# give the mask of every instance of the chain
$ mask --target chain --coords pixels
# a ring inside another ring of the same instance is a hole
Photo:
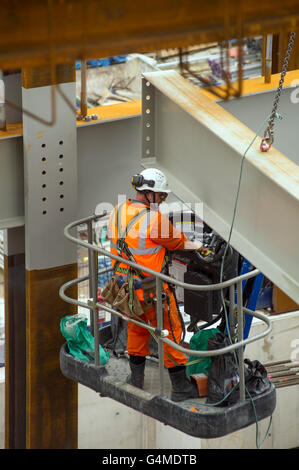
[[[268,150],[272,144],[274,140],[274,122],[276,117],[278,104],[279,104],[280,97],[283,86],[285,76],[287,72],[289,60],[296,34],[296,32],[291,32],[286,53],[282,69],[279,84],[276,93],[271,114],[268,122],[268,126],[265,131],[263,140],[261,146],[262,151],[262,144],[266,142],[266,146],[264,146],[264,151]]]

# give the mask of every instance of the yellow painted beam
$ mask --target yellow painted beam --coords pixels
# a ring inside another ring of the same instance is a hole
[[[82,120],[77,120],[77,127],[84,125],[91,125],[95,124],[102,123],[113,120],[128,118],[140,115],[141,113],[141,100],[136,100],[136,101],[96,107],[92,108],[88,108],[87,115],[98,114],[98,120],[89,122]],[[9,123],[6,130],[0,130],[0,140],[3,139],[18,137],[23,135],[23,127],[22,123]]]
[[[77,127],[84,125],[91,125],[102,122],[136,116],[141,114],[141,100],[137,100],[124,103],[120,103],[112,105],[101,106],[88,109],[87,115],[98,114],[98,120],[87,122],[83,120],[77,121]],[[243,95],[245,95],[274,90],[277,88],[280,78],[280,74],[274,74],[271,79],[271,83],[265,83],[263,76],[256,78],[248,79],[243,81]],[[11,123],[7,125],[7,130],[5,131],[0,130],[0,140],[24,135],[22,123]],[[293,82],[295,87],[295,80],[299,80],[299,70],[295,70],[287,73],[284,82],[284,86],[291,86]],[[219,99],[212,93],[208,89],[200,88],[200,92],[213,100]],[[223,85],[216,87],[219,88],[223,88]]]
[[[257,93],[269,91],[276,90],[278,86],[280,79],[281,75],[282,74],[278,73],[271,76],[271,82],[266,84],[263,76],[255,78],[248,79],[243,81],[243,96]],[[295,80],[299,80],[299,70],[295,70],[288,72],[285,76],[284,83],[283,87],[296,86]],[[208,89],[201,88],[200,91],[205,95],[211,99],[215,101],[220,99]],[[217,87],[213,87],[217,90],[225,90],[225,85],[218,85]],[[236,89],[238,85],[233,83],[232,86],[235,86]],[[298,81],[297,84],[298,87]]]
[[[137,116],[141,114],[142,108],[141,100],[137,100],[135,101],[115,104],[96,107],[92,108],[88,108],[87,115],[90,116],[94,114],[98,114],[98,120],[93,122],[95,123],[126,118]],[[83,120],[77,120],[77,126],[86,125],[92,124],[92,122],[87,122]]]

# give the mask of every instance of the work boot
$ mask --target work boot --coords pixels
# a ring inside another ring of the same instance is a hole
[[[193,398],[199,398],[197,386],[194,383],[190,382],[186,375],[185,366],[181,367],[178,366],[172,369],[174,370],[169,369],[169,376],[172,384],[171,399],[173,401],[178,402]]]
[[[142,357],[137,356],[139,360],[135,361],[130,358],[130,362],[129,362],[131,373],[128,377],[127,376],[126,382],[132,385],[141,389],[143,389],[144,383],[144,376],[145,364],[145,358],[140,358]],[[140,359],[144,359],[142,362]]]

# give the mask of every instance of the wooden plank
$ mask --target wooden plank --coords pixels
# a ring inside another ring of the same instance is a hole
[[[27,350],[27,387],[26,394],[27,404],[26,411],[27,419],[26,446],[30,449],[44,449],[77,448],[77,412],[78,405],[77,384],[66,379],[61,373],[60,369],[59,354],[60,348],[65,341],[59,329],[61,317],[76,313],[76,307],[65,303],[59,296],[59,288],[66,282],[77,277],[77,265],[73,264],[50,269],[27,271],[26,281],[27,291],[27,319],[26,328]],[[78,288],[72,288],[69,296],[76,298]]]

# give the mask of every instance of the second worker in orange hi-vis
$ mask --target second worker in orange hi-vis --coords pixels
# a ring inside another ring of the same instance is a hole
[[[159,169],[149,168],[133,176],[131,182],[136,191],[136,199],[129,199],[124,203],[115,207],[111,213],[108,232],[111,245],[111,253],[134,261],[138,264],[161,273],[167,262],[166,257],[167,250],[201,250],[203,245],[199,242],[193,242],[187,239],[184,233],[177,230],[166,216],[159,213],[159,206],[166,198],[170,190],[165,176]],[[150,355],[149,345],[150,335],[149,330],[128,321],[128,332],[127,349],[130,359],[130,367],[131,373],[127,381],[136,387],[143,388],[146,356]],[[171,400],[178,401],[198,397],[197,387],[187,379],[185,368],[187,358],[182,352],[164,343],[164,363],[168,370],[172,385]],[[168,285],[164,283],[165,299],[164,304],[164,328],[170,332],[168,338],[176,343],[180,344],[183,329],[174,294]],[[154,303],[148,307],[140,278],[149,280],[150,274],[141,271],[133,273],[135,291],[144,311],[140,316],[140,320],[156,327],[157,323],[155,307]],[[129,266],[124,262],[117,262],[112,259],[115,274],[121,283],[125,281]],[[124,243],[120,244],[120,238]]]

